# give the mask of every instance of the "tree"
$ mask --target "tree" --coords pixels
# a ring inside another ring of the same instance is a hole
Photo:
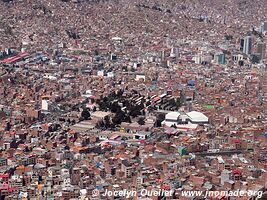
[[[96,111],[96,107],[94,105],[93,110],[94,113]]]
[[[107,111],[110,106],[109,105],[108,101],[107,101],[103,99],[103,100],[99,102],[99,109],[102,110]]]
[[[114,102],[111,106],[110,110],[112,111],[110,112],[116,113],[120,111],[121,109],[121,107],[119,106],[117,102]]]
[[[124,120],[125,122],[132,123],[131,118],[129,115],[127,115]]]
[[[138,122],[139,125],[144,125],[145,123],[145,121],[143,117],[140,117],[137,122]]]
[[[112,121],[114,125],[122,124],[120,123],[124,121],[128,118],[127,117],[126,114],[122,111],[120,109],[120,111],[116,113],[117,114],[113,117]]]
[[[104,124],[103,120],[102,120],[98,122],[97,121],[96,128],[101,129],[106,125]]]
[[[89,111],[87,110],[89,109],[84,109],[81,114],[81,116],[82,120],[86,120],[90,119],[91,116]]]
[[[5,130],[6,131],[10,131],[11,129],[11,125],[9,121],[6,125]]]
[[[121,124],[122,121],[121,120],[118,116],[119,115],[115,115],[112,120],[113,124],[116,125]]]
[[[110,121],[110,117],[109,116],[105,116],[104,119],[104,123],[107,128],[109,128],[111,125]]]
[[[181,100],[182,99],[178,98],[177,97],[176,104],[178,108],[181,107]]]
[[[136,117],[139,115],[141,115],[141,114],[140,110],[143,109],[138,106],[136,106],[130,105],[129,108],[129,115],[135,118]]]
[[[162,120],[163,122],[165,118],[165,114],[161,114],[163,113],[160,114],[157,116],[155,126],[157,127],[161,127]]]
[[[121,89],[117,92],[117,96],[120,97],[123,95],[124,91]]]

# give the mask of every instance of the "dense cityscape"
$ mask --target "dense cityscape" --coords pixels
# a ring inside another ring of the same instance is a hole
[[[246,200],[267,199],[267,59],[266,51],[267,35],[267,0],[261,0],[121,0],[0,0],[0,200],[96,200],[100,199],[167,200],[175,199],[182,200]]]

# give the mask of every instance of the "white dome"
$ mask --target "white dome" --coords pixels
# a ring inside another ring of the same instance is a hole
[[[187,114],[192,121],[199,122],[208,122],[208,117],[203,114],[203,113],[195,111],[192,111],[188,113]]]
[[[180,115],[180,113],[178,112],[171,112],[167,114],[166,113],[165,119],[170,120],[177,120]]]

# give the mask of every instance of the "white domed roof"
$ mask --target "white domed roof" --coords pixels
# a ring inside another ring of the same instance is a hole
[[[171,112],[167,114],[166,113],[165,119],[172,120],[177,120],[180,115],[180,113],[178,112]]]
[[[195,111],[190,111],[192,112],[188,112],[187,114],[191,119],[193,121],[202,122],[206,122],[208,121],[208,117],[203,114],[203,113]]]

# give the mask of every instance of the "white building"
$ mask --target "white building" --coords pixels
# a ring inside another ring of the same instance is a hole
[[[180,114],[179,112],[171,112],[167,114],[166,113],[165,119],[164,123],[165,121],[167,125],[170,124],[172,124],[173,126],[174,122],[177,126],[179,120]]]
[[[114,77],[114,73],[112,72],[108,72],[107,75],[108,78],[113,78]]]
[[[244,58],[245,57],[241,54],[237,54],[232,56],[233,60],[234,61],[238,61],[236,62],[243,60]]]
[[[41,106],[42,110],[47,111],[49,110],[49,101],[47,100],[42,100],[42,105]]]
[[[209,121],[208,117],[203,114],[203,113],[195,111],[191,111],[191,112],[180,114],[182,113],[176,112],[171,112],[167,114],[166,113],[165,119],[162,123],[162,125],[165,125],[170,127],[174,125],[177,127],[184,128],[193,128],[193,129],[200,125],[208,124],[209,122]]]
[[[137,81],[141,80],[145,81],[145,75],[140,73],[139,73],[137,74],[136,75],[135,81],[136,80]]]
[[[151,133],[149,132],[136,132],[138,133],[134,134],[134,139],[144,140],[148,138],[149,138],[149,137]]]
[[[101,70],[97,72],[97,76],[102,76],[103,78],[104,74],[104,70]]]
[[[192,111],[185,114],[190,118],[188,118],[189,122],[196,124],[205,124],[209,123],[209,121],[208,117],[203,114],[203,113],[195,111]]]

